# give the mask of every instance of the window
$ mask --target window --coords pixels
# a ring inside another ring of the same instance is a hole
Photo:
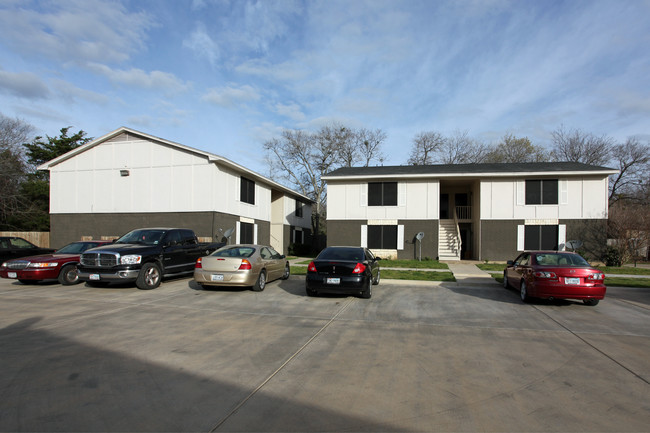
[[[368,241],[368,248],[373,249],[397,249],[397,238],[398,230],[396,225],[368,225],[367,231]]]
[[[255,204],[255,182],[244,177],[241,177],[240,190],[240,201],[251,204]]]
[[[527,205],[550,204],[558,204],[558,179],[549,179],[547,180],[526,180],[525,191],[525,202]]]
[[[254,224],[241,222],[240,221],[239,226],[240,230],[239,243],[244,244],[254,244]]]
[[[295,203],[295,216],[301,218],[303,217],[303,204],[298,200],[296,200]]]
[[[373,182],[368,184],[368,206],[397,206],[397,182]]]
[[[558,241],[559,229],[558,225],[526,225],[524,229],[524,250],[558,250]]]

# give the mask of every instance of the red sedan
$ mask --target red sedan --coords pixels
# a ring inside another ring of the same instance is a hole
[[[83,241],[71,243],[52,253],[9,260],[3,263],[0,267],[0,277],[12,279],[16,279],[22,283],[33,283],[44,280],[57,280],[64,285],[71,285],[79,282],[76,266],[79,262],[81,253],[87,250],[111,242],[107,241],[92,240],[94,241]]]
[[[575,299],[582,300],[586,305],[595,306],[605,295],[604,274],[599,270],[593,267],[582,257],[578,253],[558,251],[532,251],[522,253],[513,261],[508,261],[504,273],[504,288],[514,287],[519,289],[522,301],[527,302],[532,298],[557,299]]]

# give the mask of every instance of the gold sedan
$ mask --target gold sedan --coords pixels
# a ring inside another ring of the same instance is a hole
[[[196,263],[194,273],[194,279],[199,285],[250,287],[255,291],[263,291],[267,282],[280,278],[287,279],[290,274],[290,268],[285,256],[279,253],[270,246],[243,244],[241,245],[227,245],[217,250],[208,256],[199,258]]]

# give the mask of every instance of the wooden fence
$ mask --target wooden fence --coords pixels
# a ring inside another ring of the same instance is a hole
[[[50,232],[0,232],[0,236],[5,237],[19,237],[23,238],[32,243],[40,247],[45,248],[50,248]]]

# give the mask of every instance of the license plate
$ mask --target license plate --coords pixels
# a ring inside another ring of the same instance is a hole
[[[17,278],[17,273],[15,272],[8,272],[7,276],[9,277],[7,278]]]
[[[212,274],[211,277],[211,281],[222,281],[224,280],[224,276],[221,274]]]
[[[90,274],[89,277],[90,280],[94,280],[95,281],[100,280],[100,275],[98,274]]]
[[[340,284],[340,278],[327,278],[326,281],[327,284]]]
[[[565,283],[568,284],[580,284],[580,278],[565,278]]]

